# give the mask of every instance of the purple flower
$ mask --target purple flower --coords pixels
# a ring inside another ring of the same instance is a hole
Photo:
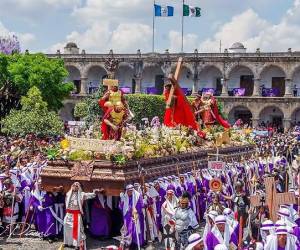
[[[9,54],[18,53],[21,51],[20,46],[20,44],[17,37],[14,34],[13,36],[1,37],[0,38],[0,53],[3,53],[9,55]]]

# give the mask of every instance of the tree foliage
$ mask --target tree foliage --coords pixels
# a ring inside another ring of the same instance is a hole
[[[27,53],[23,54],[14,54],[10,55],[0,54],[0,116],[3,117],[13,108],[18,108],[21,96],[25,95],[31,87],[36,86],[41,91],[43,100],[47,103],[49,109],[57,111],[63,106],[62,102],[64,98],[66,98],[74,87],[72,83],[66,83],[63,81],[67,78],[68,73],[64,66],[64,63],[62,59],[50,59],[46,57],[46,55],[40,53],[36,54],[30,54]]]
[[[48,111],[48,106],[46,102],[42,98],[41,92],[38,88],[34,86],[28,91],[28,95],[21,98],[21,110],[12,110],[9,115],[5,117],[1,123],[2,127],[2,132],[9,135],[18,136],[24,136],[28,134],[35,134],[39,136],[53,136],[62,134],[63,128],[63,123],[55,112],[51,111]]]

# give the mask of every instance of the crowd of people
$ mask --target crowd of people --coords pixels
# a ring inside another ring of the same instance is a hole
[[[278,211],[278,221],[270,217],[270,212],[265,199],[261,198],[260,206],[251,206],[250,195],[264,193],[266,188],[264,184],[265,177],[274,176],[277,192],[291,191],[298,197],[299,178],[298,178],[300,146],[296,133],[278,134],[267,137],[256,137],[257,153],[250,159],[239,162],[226,162],[226,168],[221,172],[215,172],[208,169],[195,169],[195,171],[182,174],[162,177],[149,183],[136,183],[128,185],[119,197],[107,196],[104,189],[95,190],[91,193],[86,193],[80,183],[74,183],[68,193],[64,193],[62,187],[57,187],[51,192],[44,191],[39,177],[42,170],[47,164],[42,150],[54,140],[39,140],[30,136],[25,139],[15,139],[1,138],[1,154],[0,195],[1,235],[11,236],[15,230],[21,231],[28,227],[35,228],[42,238],[51,242],[61,238],[66,246],[73,246],[79,249],[85,249],[86,234],[101,240],[116,236],[121,232],[120,245],[123,249],[139,249],[150,242],[156,244],[159,240],[168,249],[266,249],[270,250],[285,249],[300,249],[300,222],[297,204],[282,204]]]

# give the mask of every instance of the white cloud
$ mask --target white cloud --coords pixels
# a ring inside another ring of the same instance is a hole
[[[46,7],[64,8],[68,7],[69,8],[73,8],[80,5],[82,2],[82,0],[0,0],[0,5],[1,9],[5,10],[9,8],[11,10],[17,10],[30,11],[39,9],[40,10],[45,10]]]
[[[17,36],[20,43],[22,49],[26,49],[30,47],[30,44],[36,40],[36,38],[34,34],[30,33],[21,33],[9,31],[3,24],[0,20],[0,37],[3,36],[5,36],[3,37],[15,35]]]
[[[169,32],[170,48],[170,52],[177,52],[181,51],[182,37],[181,33],[176,31],[171,31]],[[198,40],[198,36],[194,34],[187,34],[183,36],[184,50],[186,52],[192,52],[197,48]]]
[[[134,53],[138,48],[143,49],[150,49],[146,47],[148,46],[151,39],[152,34],[152,30],[150,26],[145,25],[136,23],[126,23],[118,25],[115,30],[110,30],[108,23],[98,23],[93,24],[89,29],[82,33],[74,31],[67,36],[65,41],[54,45],[47,51],[52,52],[56,52],[57,48],[62,50],[66,43],[71,41],[76,43],[81,49],[85,49],[87,53],[98,52],[96,53],[102,52],[106,53],[109,49],[113,49],[115,52],[119,53],[130,52]]]
[[[248,50],[253,52],[257,48],[259,48],[263,51],[287,51],[287,49],[291,47],[295,50],[300,50],[300,36],[299,32],[300,26],[300,0],[295,0],[293,5],[285,14],[277,24],[270,23],[257,15],[251,8],[237,16],[233,17],[231,21],[222,25],[212,38],[206,40],[199,44],[201,51],[218,51],[220,39],[223,45],[228,48],[235,42],[242,42]]]
[[[113,31],[111,41],[111,47],[115,50],[119,52],[123,52],[130,51],[134,53],[137,49],[141,49],[143,51],[147,50],[148,52],[150,49],[151,43],[152,31],[151,27],[147,25],[135,23],[125,23],[119,25],[116,30]]]
[[[68,41],[75,41],[81,49],[85,49],[88,52],[106,52],[111,48],[117,52],[134,52],[138,49],[145,51],[150,51],[151,45],[152,27],[144,23],[152,23],[147,20],[149,16],[149,9],[152,5],[152,1],[138,0],[87,0],[84,5],[77,6],[71,14],[86,31],[82,32],[74,31],[67,35],[65,41],[59,43],[52,46],[49,50],[54,52],[58,49],[62,49]],[[249,52],[253,51],[257,48],[261,48],[262,51],[286,51],[290,47],[296,50],[300,50],[300,34],[298,31],[300,28],[300,0],[295,0],[293,6],[285,13],[277,24],[271,23],[265,19],[259,16],[259,14],[250,8],[241,13],[232,17],[230,21],[223,23],[216,21],[212,23],[215,34],[203,41],[199,41],[199,35],[192,33],[185,34],[184,39],[184,51],[191,52],[196,48],[204,52],[219,52],[220,39],[224,48],[228,48],[235,42],[242,42],[247,48]],[[169,45],[164,45],[172,52],[179,52],[181,49],[181,33],[171,29],[168,34]],[[255,0],[252,6],[258,6],[262,4],[260,0]],[[156,44],[156,49],[161,50],[160,44]],[[42,0],[47,1],[58,2],[58,0]],[[68,2],[77,0],[64,0]]]

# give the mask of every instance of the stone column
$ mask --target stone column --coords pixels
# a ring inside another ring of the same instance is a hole
[[[137,94],[141,93],[141,86],[142,78],[135,78],[135,84],[136,82],[135,89],[135,93]]]
[[[285,133],[288,129],[290,129],[291,125],[291,119],[287,118],[284,118],[283,121],[283,125]]]
[[[293,96],[292,89],[292,80],[287,78],[285,80],[285,93],[284,97],[289,97]]]
[[[259,123],[259,119],[260,121],[259,116],[257,113],[252,113],[252,120],[251,118],[252,122],[252,127],[258,127]]]
[[[226,79],[222,78],[221,81],[222,87],[222,91],[221,96],[228,96],[228,91],[227,80],[229,79]]]
[[[252,96],[261,96],[260,89],[260,79],[254,79],[254,85],[253,92]]]
[[[88,78],[89,77],[81,77],[80,91],[80,95],[87,95]]]

